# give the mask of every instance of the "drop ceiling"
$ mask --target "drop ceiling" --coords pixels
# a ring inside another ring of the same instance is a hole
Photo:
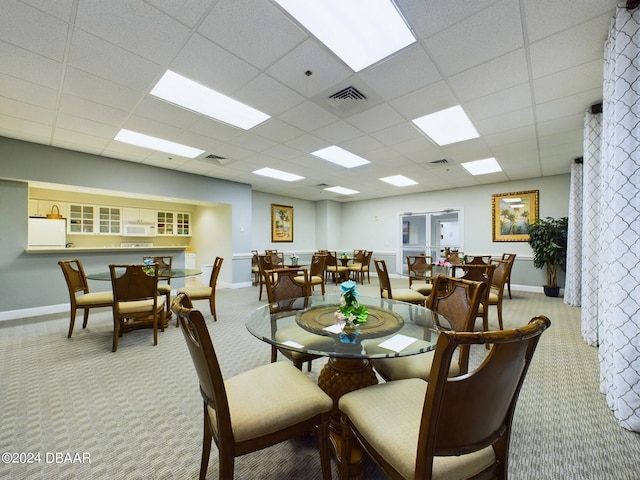
[[[1,136],[252,185],[252,190],[310,200],[352,201],[568,173],[574,158],[582,156],[582,127],[585,110],[602,100],[602,74],[604,43],[617,2],[613,0],[560,1],[556,0],[396,0],[396,4],[418,41],[357,74],[270,0],[56,0],[3,0],[0,21],[0,132]],[[148,93],[168,68],[270,115],[270,119],[247,132],[159,100]],[[481,134],[479,138],[438,148],[411,124],[412,119],[460,104]],[[113,139],[122,127],[205,150],[199,158],[189,159],[119,143]],[[372,162],[349,170],[314,157],[310,152],[335,144]],[[473,177],[459,164],[495,156],[503,172]],[[265,166],[304,176],[304,180],[288,183],[255,175],[250,172]],[[378,180],[398,173],[415,180],[418,184],[400,189]],[[360,191],[356,196],[343,196],[323,191],[325,186],[342,186]],[[349,95],[331,96],[348,88]]]

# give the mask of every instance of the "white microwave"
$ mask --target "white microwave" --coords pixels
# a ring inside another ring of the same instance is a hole
[[[156,236],[156,224],[137,222],[131,223],[125,223],[123,227],[123,236],[147,237],[151,237]]]

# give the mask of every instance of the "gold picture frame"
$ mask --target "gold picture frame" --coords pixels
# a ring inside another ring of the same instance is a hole
[[[293,206],[288,206],[273,204],[271,204],[271,240],[273,243],[280,242],[293,242],[294,224],[294,211]]]
[[[527,242],[529,239],[529,225],[539,218],[539,190],[533,190],[531,191],[525,191],[509,193],[495,194],[492,197],[492,233],[494,242]]]

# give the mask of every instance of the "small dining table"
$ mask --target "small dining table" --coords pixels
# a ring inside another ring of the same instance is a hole
[[[247,330],[260,340],[277,347],[329,358],[319,374],[318,385],[335,401],[331,412],[330,435],[336,458],[340,463],[340,415],[338,404],[341,395],[379,382],[370,360],[375,359],[399,357],[423,353],[433,350],[439,333],[430,310],[424,307],[394,300],[362,296],[356,297],[359,303],[366,306],[369,314],[366,322],[358,326],[354,332],[343,330],[344,325],[337,320],[335,313],[340,303],[340,295],[311,295],[313,296],[286,300],[265,305],[255,310],[246,322]],[[362,470],[362,452],[356,452],[351,459],[351,473]],[[305,335],[295,335],[296,327],[302,330]],[[300,338],[305,338],[305,345],[298,343]]]
[[[170,271],[164,270],[159,271],[158,279],[171,278],[182,278],[199,276],[202,272],[198,269],[182,269],[172,268]],[[111,281],[111,275],[110,271],[98,271],[100,272],[89,273],[85,275],[87,279],[99,281]],[[164,328],[166,327],[172,316],[172,314],[170,307],[166,313]]]

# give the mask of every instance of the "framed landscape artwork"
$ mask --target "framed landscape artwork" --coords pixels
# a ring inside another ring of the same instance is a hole
[[[538,212],[539,206],[538,199],[539,191],[537,190],[497,194],[492,195],[492,230],[494,242],[526,242],[529,238],[529,227],[531,223],[538,219]]]
[[[293,207],[274,204],[271,204],[271,242],[293,242],[293,230],[294,226]]]

